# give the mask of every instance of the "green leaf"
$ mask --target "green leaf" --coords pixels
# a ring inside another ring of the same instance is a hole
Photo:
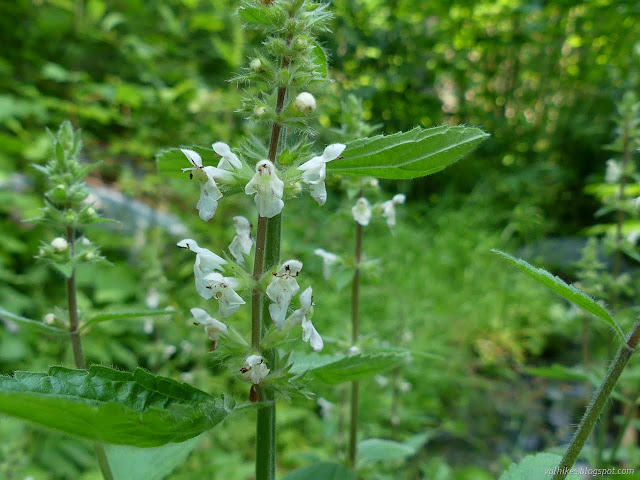
[[[93,317],[87,321],[87,322],[80,326],[79,331],[82,331],[91,325],[112,320],[117,320],[152,316],[171,315],[175,314],[175,311],[147,310],[132,310],[134,311],[110,312],[101,314]]]
[[[52,326],[30,319],[9,312],[0,307],[0,318],[3,318],[7,320],[13,321],[26,328],[44,333],[58,335],[65,335],[69,333],[67,330],[58,327]]]
[[[338,464],[326,462],[322,462],[317,464],[305,467],[294,471],[287,475],[283,480],[356,480],[356,475],[342,466]]]
[[[613,328],[620,337],[623,342],[625,342],[625,335],[608,311],[587,295],[573,286],[569,285],[559,278],[542,269],[533,266],[521,259],[518,259],[504,252],[494,249],[493,252],[500,255],[515,265],[523,271],[543,285],[549,288],[569,301],[593,314],[604,321]]]
[[[323,78],[328,78],[328,63],[327,56],[324,50],[320,44],[316,40],[313,43],[313,54],[315,57],[314,62],[318,67],[318,71]]]
[[[129,445],[140,447],[155,447],[170,443],[183,442],[212,428],[225,418],[233,409],[233,401],[225,397],[217,398],[190,386],[165,377],[155,376],[141,369],[128,373],[102,366],[93,366],[87,371],[52,366],[47,373],[16,372],[13,377],[0,377],[0,413],[21,419],[75,436],[102,443]]]
[[[264,7],[256,6],[250,6],[246,4],[238,9],[238,13],[241,18],[249,23],[265,25],[271,25],[271,20],[267,14],[268,10]]]
[[[294,374],[309,372],[317,379],[327,384],[335,384],[367,378],[387,369],[405,362],[408,357],[407,352],[383,352],[385,353],[359,354],[351,356],[331,355],[317,355],[313,354],[302,356],[296,356],[290,372]]]
[[[425,176],[439,171],[457,161],[474,149],[489,136],[480,129],[460,126],[441,126],[424,130],[420,126],[408,132],[402,132],[386,136],[382,135],[349,142],[341,158],[327,163],[327,169],[332,172],[341,174],[396,179],[409,179]]]
[[[377,462],[401,461],[415,453],[417,449],[412,446],[402,443],[390,440],[382,439],[367,439],[358,442],[358,462],[359,466]]]
[[[175,178],[188,179],[189,175],[188,172],[183,172],[182,168],[191,168],[191,164],[185,155],[179,148],[172,148],[159,152],[156,157],[158,170],[160,174]],[[215,157],[215,153],[212,149],[190,146],[188,148],[198,153],[202,157],[204,165],[209,165],[215,162],[216,166],[218,161]],[[207,162],[208,159],[212,161]]]
[[[518,464],[514,464],[506,471],[502,475],[499,480],[549,480],[552,476],[544,472],[548,470],[554,469],[560,464],[561,460],[560,456],[547,453],[540,453],[535,455],[530,455],[526,457]],[[569,475],[565,478],[569,480],[579,480],[579,475]]]
[[[589,380],[589,376],[580,368],[571,368],[559,364],[555,364],[550,367],[532,368],[526,368],[523,373],[538,377],[556,380],[573,381],[582,381]]]
[[[177,466],[183,463],[191,452],[197,445],[201,438],[195,437],[185,442],[170,444],[154,448],[140,448],[118,445],[106,445],[105,447],[109,463],[115,480],[160,480],[164,478]]]

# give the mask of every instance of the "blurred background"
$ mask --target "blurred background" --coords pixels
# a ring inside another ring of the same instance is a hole
[[[589,237],[602,238],[616,219],[601,208],[607,197],[606,161],[621,154],[604,148],[616,140],[620,126],[616,106],[627,92],[640,93],[640,3],[633,1],[499,1],[333,0],[333,32],[321,39],[330,61],[332,83],[316,90],[318,145],[336,141],[335,132],[354,115],[388,133],[443,124],[480,126],[492,135],[474,154],[439,174],[415,181],[381,182],[383,201],[401,191],[408,196],[393,234],[382,221],[365,232],[365,253],[381,265],[363,284],[362,330],[375,338],[416,351],[412,363],[370,380],[361,388],[380,401],[364,403],[361,414],[362,436],[386,438],[417,444],[412,454],[363,464],[367,478],[478,480],[495,478],[512,459],[566,442],[592,389],[589,377],[599,379],[614,345],[611,333],[513,270],[489,251],[496,247],[530,259],[571,281],[585,278],[586,266],[575,266]],[[225,199],[212,222],[202,223],[194,209],[200,192],[192,183],[157,176],[154,155],[164,148],[224,141],[234,147],[245,133],[260,133],[236,114],[243,91],[227,80],[248,62],[261,39],[245,35],[233,0],[17,0],[1,4],[0,28],[0,307],[39,321],[49,312],[63,318],[64,292],[58,274],[33,260],[39,244],[58,233],[24,222],[42,207],[42,180],[29,164],[45,162],[51,145],[44,127],[54,129],[67,118],[84,131],[86,162],[101,162],[88,179],[101,213],[119,222],[87,232],[114,265],[79,271],[80,307],[86,314],[115,306],[175,308],[174,318],[104,324],[85,337],[87,360],[130,370],[138,366],[191,383],[207,391],[230,390],[243,397],[247,389],[211,364],[201,331],[191,327],[188,309],[202,302],[192,287],[192,262],[174,244],[188,235],[215,252],[226,248],[232,238],[231,219],[251,206],[250,198]],[[319,209],[307,196],[286,206],[283,256],[302,259],[314,286],[317,330],[339,342],[348,338],[348,292],[343,281],[322,282],[322,265],[313,248],[350,255],[353,242],[349,200],[332,177],[328,204]],[[341,458],[345,449],[346,390],[317,386],[317,399],[283,404],[279,411],[279,467],[282,474],[316,459]],[[0,479],[99,479],[90,445],[3,419],[0,423]],[[241,412],[202,438],[191,457],[170,478],[251,479],[253,414]],[[44,369],[54,363],[71,364],[68,345],[0,322],[0,373]],[[627,289],[613,301],[625,328],[637,313],[632,300],[639,283],[632,258],[625,266]],[[626,463],[640,465],[640,452],[629,447]],[[349,93],[361,100],[360,107],[344,112]],[[625,235],[639,225],[628,212]],[[584,354],[585,331],[591,345],[588,366]],[[607,271],[607,249],[601,247],[602,273]],[[622,408],[615,401],[610,410],[613,420]],[[604,436],[616,434],[615,420]],[[640,192],[634,182],[627,192]],[[548,372],[556,363],[566,368]]]

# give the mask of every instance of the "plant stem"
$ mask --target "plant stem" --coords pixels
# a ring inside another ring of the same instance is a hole
[[[611,364],[604,379],[583,416],[577,430],[558,467],[558,471],[554,476],[552,480],[564,480],[568,473],[575,463],[579,455],[609,399],[610,395],[627,363],[634,351],[640,339],[640,317],[636,322],[624,345],[621,346],[615,358]]]
[[[256,434],[256,480],[275,480],[275,466],[276,410],[274,392],[261,385],[257,387],[258,397],[261,404],[257,409]],[[281,213],[269,219],[259,216],[258,221],[253,278],[258,283],[265,272],[269,270],[278,263],[280,255],[281,225]],[[263,334],[262,326],[268,324],[268,301],[259,289],[253,289],[252,294],[252,346],[255,350],[260,351],[260,344]],[[277,151],[282,127],[278,122],[273,123],[270,141],[268,159],[277,166]],[[276,113],[280,114],[283,110],[286,93],[286,88],[280,87],[277,93]],[[275,351],[261,352],[272,371],[276,369],[277,355]],[[285,57],[282,63],[284,67],[288,66],[289,62]]]
[[[86,369],[86,363],[82,347],[81,339],[78,330],[79,323],[78,316],[76,288],[75,276],[76,274],[74,267],[70,276],[66,281],[69,321],[69,329],[75,364],[78,369]],[[104,480],[114,480],[103,445],[99,443],[94,443],[94,449]],[[66,232],[67,236],[67,240],[70,250],[70,258],[73,259],[75,252],[75,231],[73,227],[67,226]]]
[[[616,460],[617,454],[619,449],[621,445],[626,432],[630,425],[636,410],[636,406],[638,398],[640,398],[640,384],[638,386],[631,396],[632,401],[627,405],[627,410],[625,416],[621,425],[619,433],[611,450],[609,461],[613,464]]]
[[[359,340],[359,325],[360,321],[359,314],[359,302],[361,267],[363,235],[363,226],[356,222],[356,234],[354,262],[355,268],[352,284],[351,306],[352,312],[352,345],[356,345]],[[355,468],[357,456],[357,441],[358,419],[359,395],[359,382],[354,380],[351,384],[350,413],[350,418],[349,454],[348,463],[351,468]],[[358,197],[362,196],[362,190],[359,191]]]

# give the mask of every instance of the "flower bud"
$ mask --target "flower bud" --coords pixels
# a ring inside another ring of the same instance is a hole
[[[76,214],[74,211],[67,211],[64,216],[64,218],[67,223],[67,224],[71,224],[75,223],[76,219],[77,219]]]
[[[255,58],[251,60],[250,64],[250,68],[255,72],[262,72],[263,70],[261,61],[259,58]]]
[[[296,97],[295,101],[295,105],[298,111],[305,113],[312,113],[316,108],[316,101],[314,97],[311,93],[307,92],[302,92]]]
[[[66,185],[60,184],[53,189],[52,194],[52,199],[57,202],[62,202],[66,200],[67,196],[67,190],[65,186]]]
[[[66,251],[68,247],[68,243],[65,239],[61,237],[57,237],[51,242],[51,246],[55,252],[56,252],[60,253]]]
[[[261,118],[265,116],[266,112],[266,108],[263,106],[256,106],[253,110],[253,115],[257,118]]]
[[[56,319],[55,314],[51,313],[47,313],[43,318],[44,323],[48,325],[52,325],[54,324]]]

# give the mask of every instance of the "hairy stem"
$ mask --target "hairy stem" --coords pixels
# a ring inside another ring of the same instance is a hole
[[[66,280],[69,321],[69,329],[75,364],[78,369],[86,369],[86,363],[82,347],[81,339],[78,330],[79,323],[78,316],[76,287],[75,277],[76,273],[74,268],[71,273],[70,277]],[[94,449],[104,480],[113,480],[114,478],[109,465],[105,450],[103,445],[98,443],[94,443]],[[67,226],[66,235],[70,250],[70,257],[73,258],[75,253],[75,231],[73,227]]]
[[[359,340],[359,328],[360,324],[359,301],[362,251],[363,235],[363,226],[356,222],[355,249],[354,261],[355,269],[352,284],[351,304],[352,314],[352,345],[356,345]],[[357,453],[358,410],[359,404],[359,382],[354,380],[351,384],[350,413],[350,418],[349,453],[348,464],[355,469]],[[358,194],[359,198],[362,194],[362,190]]]
[[[564,480],[576,461],[580,453],[603,411],[614,388],[629,359],[633,353],[640,339],[640,317],[636,322],[625,344],[621,346],[615,358],[611,364],[604,379],[583,416],[576,432],[559,465],[558,470],[552,480]]]

